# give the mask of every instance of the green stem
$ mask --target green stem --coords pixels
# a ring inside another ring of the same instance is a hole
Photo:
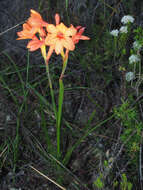
[[[58,107],[58,111],[57,113],[57,109],[56,107],[54,93],[52,85],[52,82],[50,76],[48,63],[45,58],[46,70],[47,74],[50,88],[50,93],[51,95],[53,108],[56,120],[57,136],[57,158],[60,158],[61,153],[60,146],[61,129],[61,125],[62,113],[63,100],[64,92],[64,87],[62,79],[64,75],[66,69],[68,57],[67,54],[65,56],[64,53],[60,54],[62,55],[63,61],[63,66],[61,75],[59,81],[59,90]]]
[[[57,120],[57,110],[55,100],[53,88],[51,78],[50,79],[49,67],[48,63],[45,61],[46,65],[46,70],[48,78],[50,88],[50,92],[52,100],[52,104],[55,116],[56,120]]]
[[[61,126],[62,111],[63,101],[64,91],[64,87],[62,79],[59,79],[59,94],[58,107],[57,122],[57,158],[59,158],[61,153],[60,148],[60,140]]]
[[[64,87],[63,80],[62,80],[66,69],[68,57],[67,57],[63,54],[61,54],[63,59],[63,66],[61,74],[59,81],[59,93],[58,106],[57,121],[57,158],[60,158],[61,153],[60,146],[61,127],[62,111],[63,103],[64,91]]]

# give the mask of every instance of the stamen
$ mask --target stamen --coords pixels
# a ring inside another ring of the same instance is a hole
[[[57,35],[57,37],[61,39],[65,37],[64,36],[63,33],[59,32]]]

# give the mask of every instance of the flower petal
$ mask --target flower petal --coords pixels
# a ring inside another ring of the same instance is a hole
[[[78,40],[90,40],[90,38],[82,35],[83,31],[84,33],[85,27],[78,26],[77,29],[78,30],[79,28],[79,30],[76,34],[72,36],[72,39],[75,45],[76,44],[80,41]]]
[[[57,40],[56,44],[55,45],[55,51],[57,55],[61,53],[63,50],[63,44],[62,46],[61,40]]]
[[[26,39],[30,39],[34,38],[34,34],[30,33],[27,31],[19,31],[21,32],[17,32],[17,36],[18,34],[19,38],[17,38],[17,40]]]
[[[54,46],[50,46],[49,49],[49,50],[46,58],[47,64],[54,50]]]
[[[90,40],[90,38],[86,36],[82,35],[80,38],[80,40]]]
[[[39,28],[38,33],[39,31],[40,36],[42,37],[46,36],[46,33],[44,29],[43,28]]]
[[[56,13],[55,16],[56,25],[58,25],[60,22],[60,18],[59,14]]]
[[[65,32],[66,37],[67,36],[71,36],[75,35],[77,31],[76,28],[73,27],[73,25],[71,25],[70,28],[68,28]]]
[[[36,27],[40,27],[45,26],[45,28],[48,24],[48,23],[44,21],[39,13],[31,9],[31,15],[28,20],[27,23],[31,25],[32,26]]]
[[[66,37],[65,39],[62,39],[62,45],[67,49],[72,51],[76,48],[75,47],[74,43],[70,37]]]
[[[85,27],[83,27],[79,30],[78,35],[82,35],[83,31],[84,33]]]
[[[35,40],[31,40],[27,45],[27,47],[30,51],[34,51],[40,48],[41,48],[42,44],[43,46],[43,41],[37,40],[39,39],[33,39]]]
[[[48,24],[46,28],[47,30],[47,32],[52,33],[56,33],[57,31],[56,26],[55,26],[52,24]]]
[[[31,17],[36,17],[40,19],[42,19],[41,15],[36,11],[32,9],[30,10],[31,12]]]
[[[81,26],[77,26],[76,29],[78,30],[83,27]]]
[[[23,30],[31,30],[31,26],[27,23],[24,23],[23,26]]]
[[[57,40],[56,35],[57,34],[48,34],[48,35],[45,39],[45,44],[50,46],[51,45],[55,44]]]
[[[64,34],[66,33],[64,32],[66,32],[68,28],[62,23],[60,23],[60,24],[56,26],[56,27],[59,33],[60,32]]]

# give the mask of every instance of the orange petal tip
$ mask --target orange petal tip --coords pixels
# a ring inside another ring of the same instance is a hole
[[[60,17],[58,13],[56,13],[55,16],[56,25],[58,25],[60,22]]]

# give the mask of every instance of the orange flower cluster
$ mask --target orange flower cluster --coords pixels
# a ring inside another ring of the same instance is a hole
[[[56,25],[50,24],[44,21],[39,13],[31,9],[31,13],[30,17],[27,21],[27,22],[23,24],[23,30],[19,32],[17,32],[18,37],[19,36],[17,40],[26,39],[31,39],[28,44],[27,47],[30,51],[34,51],[40,48],[43,56],[47,61],[49,60],[54,50],[56,54],[64,54],[64,49],[66,49],[66,54],[68,57],[68,52],[74,50],[75,48],[75,44],[79,42],[79,40],[89,40],[90,38],[83,35],[82,35],[84,31],[85,28],[80,26],[74,27],[72,24],[70,27],[66,27],[62,22],[60,24],[60,18],[59,14],[55,14],[55,19]],[[46,52],[46,46],[49,46],[49,49],[47,55]]]

